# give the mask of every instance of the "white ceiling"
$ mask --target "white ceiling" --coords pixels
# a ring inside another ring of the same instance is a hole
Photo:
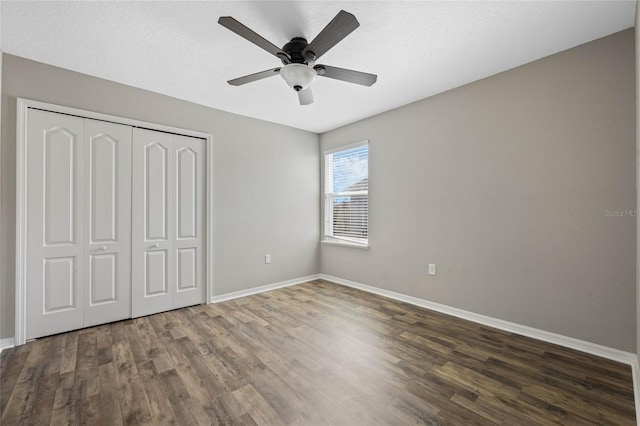
[[[241,1],[178,2],[1,2],[1,47],[4,52],[187,100],[219,109],[320,133],[468,83],[630,27],[634,25],[635,1],[442,2],[429,1],[339,2],[328,1],[296,2]],[[313,84],[315,103],[310,106],[299,106],[296,94],[277,76],[238,87],[227,85],[227,80],[278,66],[279,60],[218,24],[218,16],[232,16],[277,45],[282,46],[294,36],[304,36],[310,41],[342,9],[355,14],[361,26],[320,59],[319,63],[379,74],[377,83],[369,88],[320,77]]]

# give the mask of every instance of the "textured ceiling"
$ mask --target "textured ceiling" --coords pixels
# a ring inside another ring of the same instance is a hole
[[[636,1],[607,1],[585,2],[572,1],[498,2],[417,2],[343,2],[321,1],[308,2],[226,1],[198,2],[15,2],[3,1],[1,5],[1,47],[4,52],[187,100],[223,110],[316,132],[323,132],[485,77],[633,26]],[[276,58],[216,23],[219,16],[232,16],[280,47],[294,36],[304,36],[310,41],[342,9],[355,14],[361,26],[320,59],[319,63],[379,74],[377,83],[369,88],[325,78],[317,78],[313,86],[315,102],[312,106],[299,106],[296,94],[277,76],[238,87],[228,86],[227,80],[281,65]]]

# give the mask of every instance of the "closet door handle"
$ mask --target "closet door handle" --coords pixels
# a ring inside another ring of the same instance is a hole
[[[98,247],[97,246],[96,251],[106,251],[107,247],[103,245],[103,246]]]
[[[157,243],[152,245],[148,248],[151,249],[159,248],[159,243],[158,245]]]

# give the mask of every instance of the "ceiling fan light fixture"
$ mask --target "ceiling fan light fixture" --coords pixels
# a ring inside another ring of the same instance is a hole
[[[316,73],[313,69],[306,65],[300,64],[289,64],[284,66],[280,70],[280,74],[287,84],[290,87],[297,91],[304,90],[310,86],[315,79]]]

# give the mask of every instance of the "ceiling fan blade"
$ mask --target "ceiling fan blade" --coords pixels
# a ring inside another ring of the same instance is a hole
[[[235,19],[229,16],[219,17],[218,23],[242,37],[274,55],[279,57],[283,56],[288,57],[281,49],[258,34]]]
[[[229,85],[238,86],[259,80],[280,74],[280,67],[277,68],[271,69],[248,75],[231,80],[228,81]]]
[[[360,25],[355,16],[343,10],[341,10],[304,50],[303,55],[311,51],[315,56],[315,61],[352,32]]]
[[[314,68],[319,76],[331,78],[348,82],[366,86],[372,86],[377,80],[377,75],[346,69],[323,65],[316,65]]]
[[[308,88],[297,92],[298,94],[300,105],[308,105],[313,103],[314,99],[311,87],[308,87]]]

